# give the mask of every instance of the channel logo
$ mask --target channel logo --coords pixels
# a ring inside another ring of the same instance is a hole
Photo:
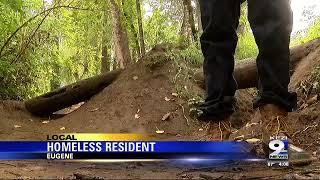
[[[269,148],[269,157],[268,166],[276,166],[274,165],[283,166],[289,166],[288,158],[289,160],[288,151],[288,145],[289,147],[288,138],[285,136],[272,136],[274,137],[270,137]]]
[[[283,136],[275,136],[277,137],[272,137],[270,138],[269,147],[269,160],[288,160],[288,141],[287,137]]]

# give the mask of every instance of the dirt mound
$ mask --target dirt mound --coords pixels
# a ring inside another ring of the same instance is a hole
[[[191,119],[186,120],[185,116],[189,115],[184,102],[178,97],[176,97],[177,92],[176,85],[172,82],[176,72],[171,62],[165,62],[157,67],[150,67],[146,62],[140,62],[125,70],[113,84],[94,97],[77,111],[61,119],[54,123],[61,123],[65,124],[67,131],[76,132],[107,132],[122,133],[131,132],[154,133],[158,130],[165,131],[166,134],[177,135],[187,135],[194,127]],[[167,113],[171,113],[168,118],[163,118]]]
[[[291,78],[291,82],[289,86],[290,89],[297,92],[298,96],[298,106],[297,111],[289,114],[290,124],[289,122],[291,138],[298,144],[302,147],[309,150],[314,151],[320,158],[319,154],[320,152],[318,148],[320,144],[320,133],[320,102],[319,104],[320,97],[320,93],[318,85],[316,85],[320,83],[319,80],[314,77],[314,70],[318,67],[320,67],[320,45],[318,45],[317,49],[304,58],[304,60],[299,63],[293,74]]]

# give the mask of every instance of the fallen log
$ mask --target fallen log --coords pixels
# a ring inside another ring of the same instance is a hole
[[[123,70],[116,70],[114,71],[95,76],[75,83],[66,86],[45,94],[29,100],[25,102],[25,106],[28,111],[35,115],[42,116],[47,116],[57,111],[78,103],[82,102],[87,100],[102,90],[113,82]]]
[[[257,79],[257,71],[255,58],[252,58],[248,59],[242,60],[236,63],[234,73],[235,78],[238,84],[238,89],[244,89],[253,87],[257,87],[258,82]],[[297,65],[302,59],[315,50],[319,47],[320,47],[320,38],[319,38],[317,39],[316,39],[301,45],[293,47],[290,50],[290,69],[292,75]],[[198,70],[194,75],[194,79],[197,84],[204,89],[205,87],[204,79],[202,70]]]

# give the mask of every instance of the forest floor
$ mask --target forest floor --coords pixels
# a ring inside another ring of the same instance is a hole
[[[165,140],[222,140],[227,138],[230,131],[223,123],[202,123],[189,116],[190,104],[197,101],[205,93],[195,82],[193,78],[195,70],[184,63],[179,63],[165,54],[161,48],[142,62],[135,64],[131,67],[126,69],[115,82],[93,97],[86,103],[69,108],[58,113],[67,114],[62,117],[39,118],[32,115],[24,108],[23,102],[11,101],[0,101],[0,140],[45,140],[47,134],[64,133],[143,133],[154,134],[154,139]],[[290,179],[313,178],[320,178],[320,161],[316,161],[311,165],[303,167],[293,167],[282,169],[268,168],[265,163],[232,163],[207,167],[195,167],[177,166],[166,163],[137,162],[104,164],[100,163],[39,161],[8,161],[0,163],[0,172],[1,178],[19,178],[60,179],[107,178],[118,179],[131,178],[136,179],[140,178],[171,179],[207,179],[230,178],[236,179],[249,178],[285,178]],[[296,144],[312,153],[315,158],[319,158],[320,132],[320,109],[319,96],[314,90],[315,85],[310,77],[314,67],[320,64],[320,47],[314,52],[308,55],[296,69],[291,79],[290,89],[299,92],[299,106],[297,111],[289,114],[289,135]],[[238,90],[236,96],[238,100],[236,111],[232,116],[228,127],[238,129],[247,123],[253,115],[252,100],[256,93],[254,89]],[[157,131],[163,131],[160,135]]]

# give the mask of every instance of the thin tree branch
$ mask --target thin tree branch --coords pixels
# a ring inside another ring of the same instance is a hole
[[[55,6],[51,8],[49,8],[43,11],[32,17],[25,22],[19,27],[17,28],[15,32],[13,32],[3,45],[0,50],[0,58],[3,57],[3,54],[2,54],[4,50],[4,48],[8,45],[11,40],[17,33],[18,32],[25,26],[30,22],[41,15],[47,13],[45,12],[50,12],[55,9],[62,8],[72,9],[79,10],[85,10],[94,11],[91,9],[87,8],[83,8],[75,7],[67,5],[68,6],[64,5],[60,5],[62,6]]]
[[[38,25],[37,27],[32,34],[28,39],[28,41],[27,41],[25,46],[24,46],[20,52],[16,57],[15,59],[11,61],[10,65],[17,61],[22,55],[28,47],[29,45],[36,33],[39,29],[45,20],[51,12],[49,10],[47,14],[46,14]]]

